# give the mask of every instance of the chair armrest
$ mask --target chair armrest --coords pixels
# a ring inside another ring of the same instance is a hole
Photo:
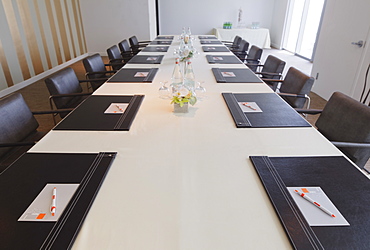
[[[91,95],[91,93],[69,93],[71,94],[66,94],[52,95],[48,98],[50,99],[57,98],[67,97],[80,96]]]
[[[246,64],[248,66],[261,66],[258,64],[260,60],[258,59],[247,59],[247,58],[243,60],[247,61],[243,64]],[[256,64],[251,63],[251,62],[255,62]]]
[[[282,76],[282,74],[280,73],[264,72],[256,72],[256,74],[262,74],[272,76]],[[277,80],[276,78],[275,80]]]
[[[300,109],[296,108],[295,110],[299,113],[309,114],[314,115],[322,113],[322,110],[316,109]]]
[[[308,99],[309,98],[308,95],[304,94],[300,94],[284,93],[278,92],[277,94],[281,96],[293,97],[304,98]]]
[[[338,147],[348,147],[365,148],[370,148],[370,143],[363,143],[347,142],[343,142],[331,141],[332,144]]]
[[[13,147],[24,146],[35,145],[36,143],[36,141],[31,141],[27,142],[14,142],[4,143],[0,143],[0,147]]]
[[[73,108],[68,108],[70,109],[61,109],[53,110],[37,111],[32,111],[32,114],[36,115],[47,114],[63,113],[69,112],[73,110]]]
[[[99,82],[104,80],[108,80],[110,78],[108,77],[104,78],[99,78],[89,79],[83,80],[79,80],[79,83],[88,82]]]
[[[123,62],[123,58],[119,59],[112,59],[110,60],[110,64],[108,65],[116,65],[123,64],[120,62]]]
[[[114,71],[100,71],[92,72],[88,72],[85,74],[86,76],[90,75],[99,74],[114,73],[116,73],[116,70],[112,70]]]
[[[272,82],[279,83],[277,82],[282,82],[285,80],[273,79],[261,78],[261,80],[263,80],[265,82]]]

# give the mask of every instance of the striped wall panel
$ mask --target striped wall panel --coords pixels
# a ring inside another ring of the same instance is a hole
[[[30,78],[74,58],[86,53],[86,46],[79,3],[80,0],[0,0],[0,91]]]

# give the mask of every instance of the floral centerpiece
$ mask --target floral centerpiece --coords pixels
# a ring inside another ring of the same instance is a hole
[[[187,61],[194,57],[194,56],[196,53],[197,52],[193,49],[189,50],[191,49],[186,49],[181,53],[180,54],[180,61],[183,62]]]
[[[183,113],[188,112],[188,104],[192,105],[193,106],[197,101],[197,99],[193,92],[186,89],[187,88],[183,88],[176,92],[175,92],[172,98],[171,104],[174,104],[174,112],[179,113]]]
[[[190,91],[185,96],[183,95],[179,92],[176,93],[172,98],[171,104],[176,103],[174,104],[179,104],[180,107],[183,107],[184,105],[184,104],[188,103],[193,106],[197,101],[197,99],[195,95]]]

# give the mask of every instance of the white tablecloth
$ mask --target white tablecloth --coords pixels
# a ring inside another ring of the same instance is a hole
[[[67,131],[53,130],[32,148],[31,152],[118,152],[74,243],[73,249],[84,250],[97,249],[194,250],[263,249],[290,249],[291,244],[249,158],[250,155],[286,156],[333,155],[343,155],[340,151],[329,142],[314,127],[288,128],[253,128],[237,129],[221,93],[225,92],[244,93],[272,93],[271,89],[264,83],[217,83],[211,69],[214,65],[208,64],[198,39],[194,43],[200,55],[192,60],[196,79],[204,82],[203,86],[207,89],[206,95],[195,106],[191,106],[187,114],[175,114],[169,99],[159,99],[158,92],[161,81],[169,81],[175,64],[174,49],[179,47],[177,36],[167,53],[140,53],[148,55],[164,54],[162,64],[156,66],[159,70],[152,83],[105,83],[93,95],[120,95],[145,94],[145,98],[129,131]],[[126,68],[154,67],[152,65],[126,64]],[[224,68],[246,67],[241,65],[218,65]],[[222,52],[215,55],[231,55],[231,52]]]
[[[270,38],[269,29],[264,28],[252,29],[248,28],[238,29],[240,28],[232,29],[228,29],[216,28],[214,29],[214,33],[220,41],[233,41],[234,37],[237,35],[241,36],[242,38],[250,43],[250,46],[255,45],[261,48],[270,48]]]

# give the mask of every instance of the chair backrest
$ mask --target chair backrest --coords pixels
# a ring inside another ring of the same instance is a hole
[[[133,36],[129,38],[129,41],[131,49],[134,54],[137,54],[139,51],[139,44],[138,40],[136,36]]]
[[[114,45],[110,47],[107,50],[107,54],[110,61],[120,59],[122,59],[122,57],[119,49],[117,45]]]
[[[254,72],[256,72],[257,68],[257,64],[261,63],[260,62],[260,59],[262,55],[263,50],[260,48],[254,45],[252,45],[251,48],[250,48],[246,59],[248,60],[247,63],[249,63],[248,67]]]
[[[233,41],[232,46],[233,48],[237,48],[242,40],[242,37],[241,37],[237,35],[236,35]]]
[[[51,96],[52,95],[56,95],[76,93],[82,93],[82,88],[76,75],[73,69],[68,67],[60,71],[45,79],[45,82]],[[81,102],[83,98],[79,96],[74,97],[65,97],[57,98],[53,99],[55,105],[58,109],[73,108],[77,106]],[[67,114],[60,114],[62,118]]]
[[[328,101],[321,114],[315,124],[320,132],[330,141],[352,142],[363,143],[370,143],[370,107],[363,104],[339,92],[335,92]],[[370,148],[360,148],[343,147],[338,148],[359,167],[363,168],[370,156]]]
[[[136,36],[133,36],[129,38],[129,42],[132,48],[133,45],[134,46],[139,45],[139,44],[138,40]]]
[[[246,40],[242,39],[240,43],[238,48],[233,50],[234,53],[245,53],[247,52],[249,47],[249,43]]]
[[[107,69],[105,67],[104,62],[100,54],[96,53],[83,59],[83,64],[87,73],[94,72],[102,72],[107,71]],[[97,76],[95,75],[90,78],[98,78],[103,77],[106,75],[103,73],[102,74]]]
[[[118,43],[119,48],[121,53],[125,53],[126,54],[131,52],[130,46],[127,40],[126,39],[122,40],[122,41]]]
[[[36,131],[39,125],[37,121],[34,117],[31,111],[20,93],[16,93],[0,99],[0,142],[3,143],[18,142],[22,141],[30,135]],[[4,146],[4,148],[0,148],[0,157],[6,154],[11,149]]]
[[[87,57],[83,59],[83,64],[86,72],[89,79],[106,78],[107,78],[105,65],[103,60],[99,53]],[[99,87],[106,81],[104,80],[96,82],[91,82],[91,87],[92,85],[93,90],[95,90]],[[87,73],[92,73],[95,72],[101,72],[97,74],[90,74],[90,75]]]
[[[112,64],[112,66],[113,70],[117,70],[121,69],[124,64],[123,62],[123,58],[122,57],[119,49],[117,45],[113,45],[107,49],[107,54],[111,64]]]
[[[282,74],[283,71],[285,66],[286,62],[272,55],[269,55],[266,59],[263,67],[261,71],[262,72],[266,72],[273,73]],[[274,76],[266,74],[262,74],[262,78],[273,79],[280,79],[280,76]]]
[[[293,67],[290,67],[279,90],[283,93],[287,93],[304,95],[308,95],[310,92],[312,88],[313,84],[315,80],[314,78],[307,75],[297,69]],[[303,108],[305,104],[306,100],[305,98],[292,97],[282,96],[282,98],[286,101],[294,108]]]

